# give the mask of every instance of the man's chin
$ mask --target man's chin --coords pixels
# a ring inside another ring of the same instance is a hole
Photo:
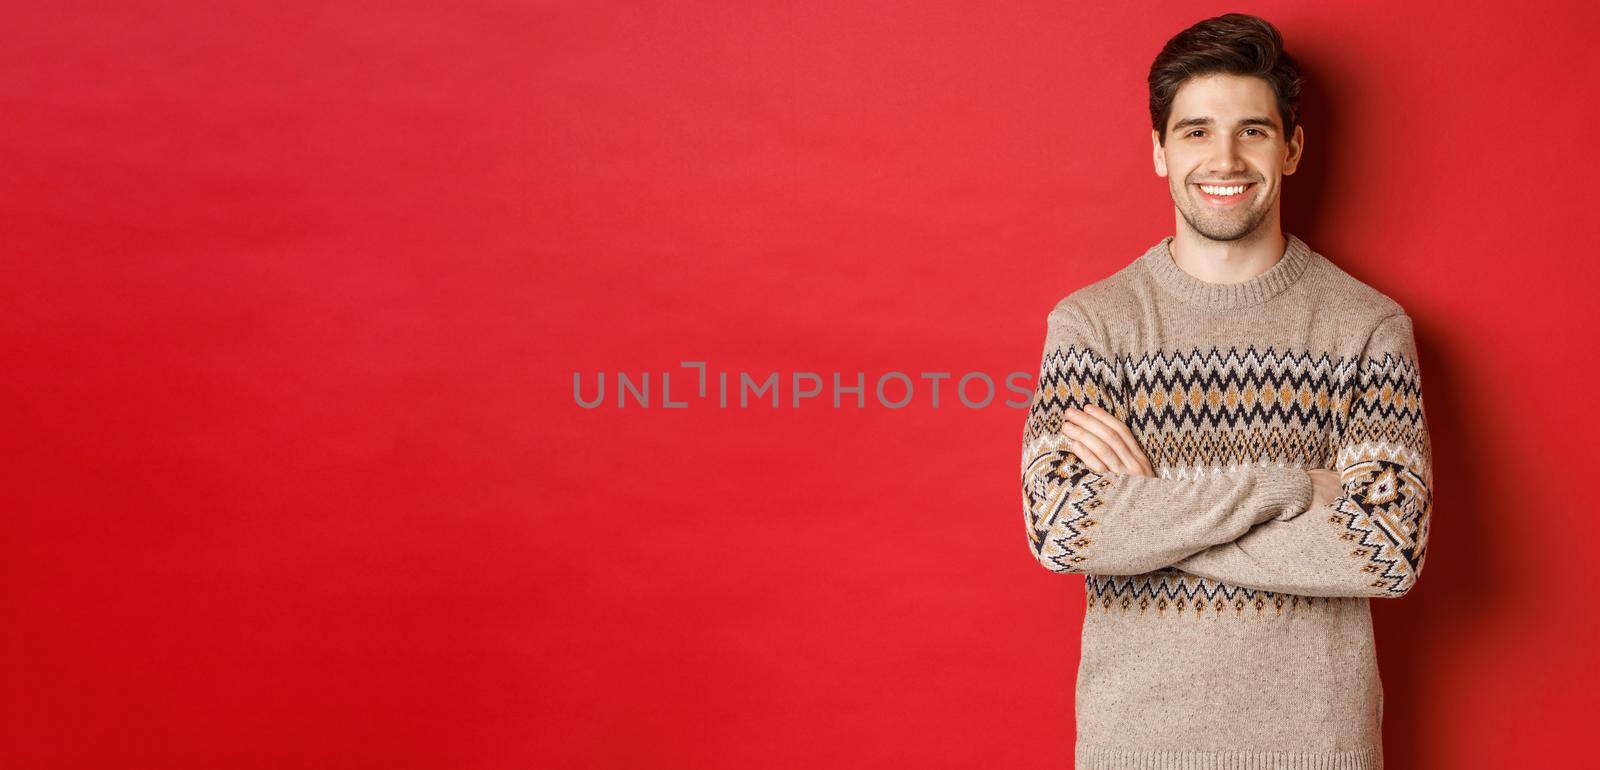
[[[1193,217],[1189,217],[1188,221],[1192,230],[1209,240],[1223,242],[1240,240],[1253,233],[1260,225],[1261,220],[1248,220],[1244,223],[1236,221],[1217,222]]]

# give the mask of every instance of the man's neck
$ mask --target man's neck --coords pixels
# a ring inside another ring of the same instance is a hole
[[[1187,227],[1180,227],[1169,247],[1174,263],[1186,273],[1202,281],[1223,284],[1236,283],[1248,280],[1269,270],[1283,257],[1288,243],[1280,228],[1263,226],[1244,238],[1232,241],[1214,241],[1200,235]]]

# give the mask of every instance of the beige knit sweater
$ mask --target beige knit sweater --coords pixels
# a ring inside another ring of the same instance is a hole
[[[1349,275],[1289,233],[1288,248],[1273,268],[1242,283],[1215,284],[1188,275],[1171,258],[1168,236],[1122,270],[1066,296],[1050,311],[1040,375],[1026,421],[1021,478],[1028,542],[1039,563],[1054,573],[1083,573],[1087,602],[1076,687],[1077,767],[1081,770],[1124,768],[1381,768],[1382,695],[1368,600],[1401,597],[1413,587],[1424,565],[1431,508],[1432,468],[1411,319],[1395,301]],[[1159,476],[1094,473],[1066,445],[1064,409],[1097,404],[1128,425]],[[1344,494],[1327,506],[1313,508],[1309,467],[1341,471]]]

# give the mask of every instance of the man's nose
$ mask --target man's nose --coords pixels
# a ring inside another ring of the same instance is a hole
[[[1208,166],[1213,173],[1224,174],[1243,170],[1245,166],[1242,156],[1238,151],[1238,144],[1231,139],[1224,139],[1214,145],[1215,151],[1213,155],[1209,160]]]

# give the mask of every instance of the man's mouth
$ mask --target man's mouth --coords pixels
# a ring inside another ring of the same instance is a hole
[[[1254,183],[1215,184],[1203,183],[1194,185],[1196,189],[1200,191],[1201,197],[1208,202],[1220,206],[1228,206],[1243,200],[1253,191]]]

